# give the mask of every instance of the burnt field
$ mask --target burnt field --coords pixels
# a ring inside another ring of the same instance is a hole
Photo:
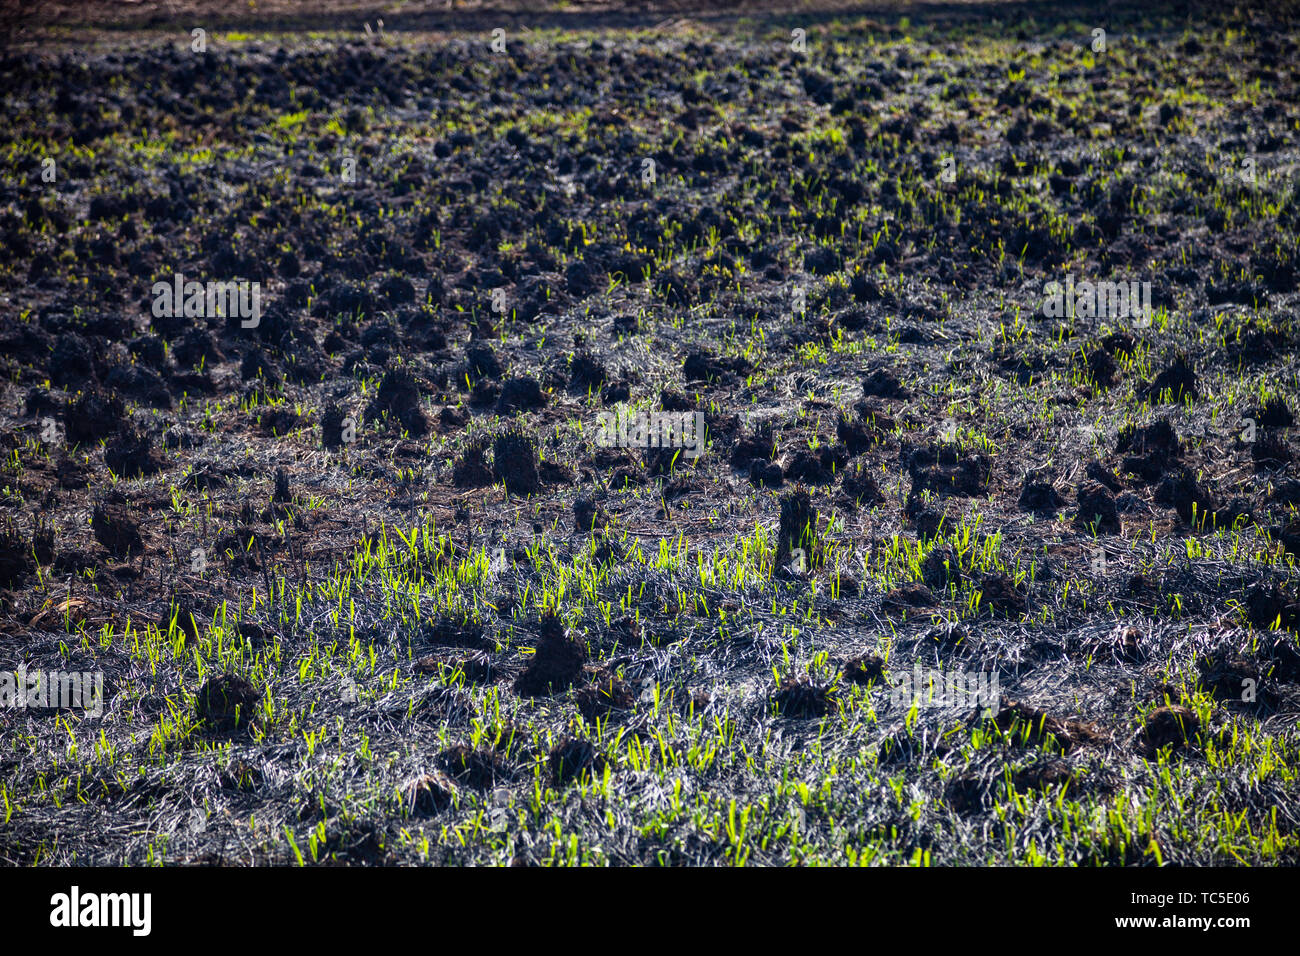
[[[11,27],[0,60],[0,675],[99,674],[94,708],[28,696],[0,709],[0,864],[873,864],[1224,865],[1300,863],[1300,586],[1297,171],[1300,163],[1300,24],[1291,8],[1116,11],[1086,5],[928,4],[774,10],[356,6],[285,4],[230,18],[219,4],[89,5]]]

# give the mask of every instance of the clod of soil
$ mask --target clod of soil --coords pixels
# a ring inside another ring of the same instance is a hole
[[[1052,515],[1064,504],[1064,500],[1054,486],[1050,472],[1040,471],[1031,472],[1026,476],[1018,502],[1018,506],[1025,511],[1043,515]]]
[[[1048,758],[1017,770],[1012,778],[1017,791],[1049,790],[1056,794],[1064,793],[1066,797],[1074,796],[1082,789],[1079,778],[1073,774],[1069,765],[1065,760],[1058,758]]]
[[[1244,502],[1236,500],[1226,505],[1219,502],[1198,480],[1190,467],[1181,466],[1166,476],[1157,489],[1155,497],[1158,502],[1172,504],[1181,521],[1195,526],[1209,528],[1230,527],[1240,519],[1249,519],[1250,513]]]
[[[1167,706],[1158,708],[1147,715],[1140,732],[1140,740],[1149,752],[1157,751],[1167,746],[1177,749],[1193,745],[1193,741],[1198,737],[1201,727],[1199,718],[1196,713],[1188,708],[1180,706]]]
[[[647,475],[653,478],[661,478],[670,476],[675,472],[690,465],[691,459],[684,457],[682,449],[670,447],[650,447],[643,451],[644,468]]]
[[[1261,434],[1251,446],[1251,456],[1257,470],[1272,470],[1280,468],[1290,463],[1294,457],[1288,443],[1282,437],[1269,434]]]
[[[922,579],[929,588],[938,591],[946,590],[950,585],[960,585],[964,578],[960,565],[960,561],[957,551],[951,545],[932,547],[922,562]]]
[[[968,631],[962,624],[950,621],[939,624],[927,630],[924,639],[934,641],[937,650],[945,656],[956,654],[970,647],[970,635]]]
[[[378,420],[385,413],[397,421],[402,429],[414,437],[423,437],[430,432],[430,424],[421,406],[421,388],[413,374],[405,367],[395,367],[386,372],[375,398],[367,408],[365,416],[367,422]]]
[[[1167,401],[1178,404],[1188,399],[1195,399],[1199,397],[1196,375],[1185,357],[1180,356],[1175,359],[1157,375],[1148,388],[1143,391],[1143,397],[1153,401]]]
[[[1100,484],[1114,493],[1120,492],[1123,486],[1118,477],[1098,461],[1094,460],[1085,468],[1085,474],[1087,478]]]
[[[439,756],[439,761],[443,769],[458,783],[476,790],[488,790],[500,780],[507,779],[510,775],[509,768],[501,756],[496,751],[482,748],[476,749],[460,743],[444,751]]]
[[[757,458],[750,461],[748,469],[749,480],[756,488],[781,488],[784,482],[784,475],[780,464]]]
[[[902,614],[912,610],[936,607],[939,603],[935,596],[926,585],[918,582],[912,582],[890,591],[884,596],[881,606],[882,611],[887,614]]]
[[[877,397],[901,400],[908,398],[909,394],[894,371],[887,369],[878,369],[869,373],[863,380],[862,392],[865,397]]]
[[[470,445],[453,466],[453,482],[456,488],[481,488],[493,484],[494,476],[486,461],[485,449],[482,443],[477,442]]]
[[[886,667],[884,659],[878,655],[868,653],[850,659],[843,665],[842,674],[846,680],[861,685],[883,681],[886,674]]]
[[[417,673],[425,675],[439,675],[445,673],[453,674],[458,672],[468,684],[488,684],[498,679],[502,674],[502,669],[495,663],[490,655],[484,652],[479,652],[460,659],[444,660],[436,656],[423,657],[416,661],[414,669]]]
[[[770,461],[775,454],[776,439],[772,425],[768,423],[762,423],[752,433],[737,440],[732,448],[730,460],[732,467],[748,468],[754,460]]]
[[[199,620],[205,616],[183,596],[175,598],[167,604],[158,622],[159,629],[164,634],[170,634],[173,627],[193,638],[198,638],[200,633]]]
[[[1000,700],[998,712],[991,721],[1005,736],[1009,743],[1038,747],[1047,745],[1068,753],[1079,747],[1100,744],[1106,742],[1107,736],[1097,725],[1072,718],[1063,718],[1052,715],[1043,710],[1022,702],[1015,702],[1004,697]]]
[[[457,647],[489,650],[494,647],[493,642],[488,638],[483,625],[472,621],[461,621],[454,619],[440,619],[430,623],[417,633],[417,641],[423,645],[441,647]]]
[[[748,373],[751,369],[750,363],[741,357],[729,358],[714,356],[702,350],[697,349],[690,352],[683,361],[683,374],[687,382],[704,382],[716,384],[734,381],[737,376]]]
[[[571,391],[582,393],[601,389],[609,376],[605,365],[590,352],[584,349],[575,352],[569,363],[569,387]]]
[[[547,397],[536,380],[530,377],[524,376],[513,378],[503,383],[497,399],[496,411],[500,415],[508,415],[521,411],[528,411],[544,407],[547,402]]]
[[[1167,471],[1180,465],[1183,446],[1168,419],[1161,419],[1145,427],[1129,426],[1119,432],[1116,445],[1117,452],[1130,452],[1122,461],[1124,471],[1137,476],[1147,483],[1158,481]],[[1111,484],[1112,490],[1119,491],[1117,487]]]
[[[1292,683],[1300,683],[1300,647],[1293,636],[1284,635],[1275,639],[1268,648],[1267,657],[1272,665],[1271,676],[1275,679]]]
[[[1016,586],[1011,578],[1005,573],[986,574],[980,581],[980,595],[979,607],[988,609],[997,615],[1010,618],[1017,618],[1027,611],[1027,599],[1025,594]]]
[[[603,773],[607,765],[607,759],[589,741],[573,738],[568,738],[555,746],[548,754],[548,761],[553,781],[556,786],[562,786],[581,779],[583,775],[597,776]]]
[[[860,455],[872,448],[878,439],[878,433],[864,421],[852,420],[842,414],[837,419],[836,432],[837,438],[844,446],[850,456]]]
[[[116,394],[93,390],[80,394],[67,406],[64,417],[66,439],[70,445],[89,444],[114,433],[121,427],[125,419],[125,404]]]
[[[1121,534],[1121,524],[1116,505],[1116,500],[1110,489],[1095,481],[1086,481],[1077,488],[1078,508],[1073,527],[1091,534]]]
[[[797,550],[801,550],[808,565],[812,566],[814,557],[819,550],[817,533],[818,513],[813,507],[808,493],[800,488],[780,497],[780,516],[776,556],[778,563],[784,558]]]
[[[585,534],[595,530],[598,525],[604,526],[609,520],[603,509],[592,499],[587,497],[580,497],[574,501],[573,509],[576,529],[578,533]]]
[[[0,532],[0,589],[12,588],[32,566],[27,544],[13,526],[6,525]]]
[[[539,642],[525,669],[515,681],[515,691],[522,696],[529,697],[550,696],[567,688],[581,680],[587,649],[582,641],[565,633],[562,622],[554,615],[547,615],[541,620]]]
[[[1115,638],[1115,655],[1119,660],[1129,663],[1139,663],[1147,659],[1149,655],[1146,648],[1144,637],[1141,631],[1133,626],[1122,629]]]
[[[289,476],[286,470],[278,467],[274,472],[272,501],[279,504],[283,504],[292,501],[292,495]]]
[[[1221,650],[1210,654],[1198,661],[1201,685],[1218,700],[1272,706],[1276,701],[1272,690],[1264,680],[1260,668],[1253,662],[1241,655],[1230,651]]]
[[[86,488],[89,484],[91,479],[91,473],[88,468],[70,457],[62,457],[58,462],[55,469],[55,476],[60,488],[71,490],[78,490]]]
[[[844,471],[841,486],[845,499],[855,506],[869,506],[883,503],[884,497],[874,477],[862,466],[857,468]]]
[[[1269,535],[1282,544],[1287,553],[1300,558],[1300,518],[1285,524],[1273,525],[1268,528]]]
[[[953,444],[944,443],[915,449],[905,445],[900,457],[912,478],[911,494],[918,494],[928,489],[939,495],[979,496],[986,493],[991,470],[991,460],[984,454],[961,449]]]
[[[805,448],[796,450],[785,469],[786,476],[793,481],[809,485],[822,485],[832,483],[836,474],[831,449],[824,449],[820,455],[816,454]]]
[[[473,382],[482,378],[499,379],[503,373],[503,369],[490,345],[476,343],[468,346],[466,350],[466,373]]]
[[[1284,398],[1275,396],[1269,399],[1261,406],[1257,406],[1249,409],[1244,417],[1255,421],[1258,426],[1266,428],[1288,428],[1295,424],[1295,417]]]
[[[772,692],[771,698],[782,716],[792,718],[807,718],[824,716],[836,702],[831,686],[816,683],[806,676],[795,678],[781,678]]]
[[[328,450],[336,450],[344,445],[346,439],[348,415],[342,407],[336,403],[329,403],[321,418],[322,438],[322,444]]]
[[[92,511],[91,526],[95,539],[106,548],[111,556],[124,560],[143,551],[143,543],[138,524],[131,515],[129,506],[124,496],[117,492],[112,492],[94,504]]]
[[[974,774],[960,774],[949,780],[944,789],[944,798],[959,815],[968,816],[979,813],[991,806],[994,801],[991,783]]]
[[[493,441],[493,468],[495,478],[503,482],[508,493],[523,496],[534,493],[540,488],[539,462],[536,444],[532,437],[519,429],[509,429],[498,434]]]
[[[1079,363],[1085,376],[1101,388],[1109,388],[1116,384],[1119,372],[1119,367],[1111,353],[1103,348],[1096,348],[1085,352],[1081,355]]]
[[[456,795],[454,785],[443,773],[436,772],[422,774],[406,782],[401,788],[401,802],[404,809],[413,817],[427,817],[435,815],[453,806]]]
[[[246,728],[254,721],[263,696],[261,692],[243,677],[233,674],[224,674],[209,678],[200,689],[196,699],[195,712],[200,721],[207,729],[221,733],[228,733],[240,728]]]
[[[163,468],[163,464],[153,450],[151,437],[146,433],[132,428],[111,438],[105,446],[104,455],[104,462],[113,473],[124,478],[135,478],[153,475]]]
[[[627,683],[606,670],[602,670],[597,675],[593,684],[578,691],[575,696],[579,712],[589,724],[607,718],[613,714],[630,710],[635,702],[635,696]]]

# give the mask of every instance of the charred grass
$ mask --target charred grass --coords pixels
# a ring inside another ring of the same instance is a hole
[[[790,50],[791,17],[510,33],[500,56],[484,32],[212,33],[200,59],[174,31],[54,33],[3,55],[0,452],[0,666],[104,672],[105,714],[0,709],[0,862],[11,864],[1244,864],[1300,862],[1297,451],[1297,28],[1290,9],[1105,20],[1083,6],[1075,19],[998,22],[994,12],[814,17],[805,54]],[[266,305],[256,329],[222,317],[155,317],[150,287],[179,271],[195,279],[260,278]],[[1067,276],[1150,280],[1156,305],[1150,323],[1044,315],[1043,284]],[[621,406],[704,413],[702,455],[597,445],[598,414]],[[894,691],[917,668],[996,675],[1000,695],[986,706],[925,706]],[[1110,29],[1105,52],[1091,49],[1093,26]]]

